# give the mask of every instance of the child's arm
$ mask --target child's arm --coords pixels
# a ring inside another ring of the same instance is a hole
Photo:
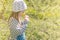
[[[29,22],[29,16],[27,15],[25,15],[25,19],[22,23],[20,29],[21,27],[21,32],[23,33],[26,29],[27,25]]]
[[[25,15],[25,18],[23,22],[21,23],[24,25],[28,24],[29,22],[29,16],[27,15]]]

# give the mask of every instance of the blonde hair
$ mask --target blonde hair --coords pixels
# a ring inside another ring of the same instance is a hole
[[[16,19],[18,21],[19,21],[18,16],[20,11],[18,12],[12,12],[12,13],[9,18],[8,20],[8,22],[11,17],[12,17]],[[22,16],[25,16],[25,13],[22,13]]]
[[[8,22],[11,17],[12,17],[19,21],[18,18],[18,16],[19,12],[12,12],[8,20]]]

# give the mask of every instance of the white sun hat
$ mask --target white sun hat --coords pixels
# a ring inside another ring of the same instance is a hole
[[[21,11],[23,11],[27,9],[27,7],[26,3],[22,0],[14,0],[12,7],[12,11],[16,12]]]

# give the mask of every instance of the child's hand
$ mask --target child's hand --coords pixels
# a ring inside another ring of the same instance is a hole
[[[27,15],[25,15],[25,20],[28,21],[29,21],[29,16]]]

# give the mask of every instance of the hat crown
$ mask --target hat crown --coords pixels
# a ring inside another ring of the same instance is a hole
[[[13,0],[16,1],[24,1],[22,0]]]
[[[23,11],[27,9],[27,7],[26,3],[22,0],[14,0],[12,7],[13,5],[13,8],[12,8],[14,12]]]

